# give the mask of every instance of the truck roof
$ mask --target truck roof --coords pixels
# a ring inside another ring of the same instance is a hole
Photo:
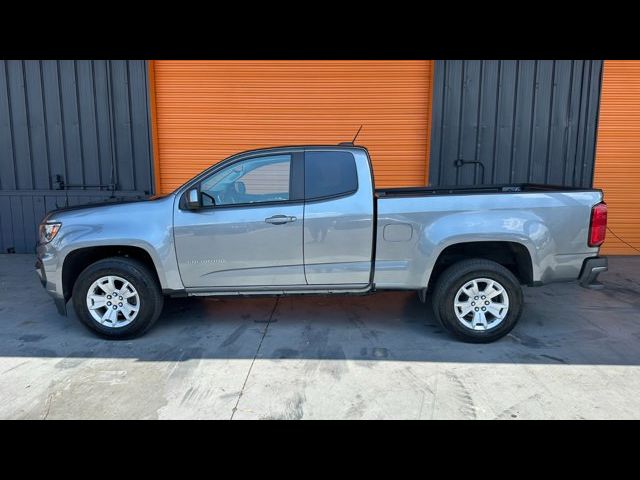
[[[246,150],[235,154],[227,158],[231,158],[239,156],[244,156],[248,154],[255,153],[273,152],[276,153],[282,151],[299,151],[307,149],[322,150],[334,150],[338,151],[351,150],[363,150],[368,152],[367,148],[363,146],[355,145],[349,142],[345,142],[337,145],[320,144],[298,145],[278,146],[268,147]]]

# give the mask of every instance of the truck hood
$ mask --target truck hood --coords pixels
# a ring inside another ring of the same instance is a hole
[[[104,213],[110,213],[117,212],[124,214],[128,217],[140,215],[147,209],[147,205],[152,205],[167,199],[169,195],[162,196],[152,196],[141,198],[122,198],[108,199],[101,201],[59,208],[49,211],[42,222],[62,221],[72,218],[84,217],[95,214],[98,217]]]
[[[166,196],[147,196],[149,197],[123,198],[124,197],[110,199],[110,198],[100,201],[89,202],[82,204],[70,206],[60,207],[50,211],[49,214],[88,209],[92,209],[123,204],[144,202],[156,200]]]

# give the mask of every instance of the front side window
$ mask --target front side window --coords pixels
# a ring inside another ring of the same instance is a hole
[[[252,158],[235,163],[219,171],[202,181],[200,188],[202,195],[203,206],[245,204],[280,201],[286,201],[290,199],[290,181],[291,155],[286,154]]]
[[[353,155],[348,152],[332,151],[311,151],[305,153],[305,198],[308,200],[330,197],[352,193],[356,191],[358,187],[355,159]]]

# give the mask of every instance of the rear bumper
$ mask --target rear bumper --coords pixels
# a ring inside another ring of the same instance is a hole
[[[598,274],[608,271],[608,262],[607,257],[593,257],[585,260],[583,263],[582,269],[578,280],[580,285],[585,288],[602,286],[602,284],[597,281]]]

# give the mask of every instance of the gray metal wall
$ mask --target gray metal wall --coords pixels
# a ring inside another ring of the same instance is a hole
[[[12,249],[18,252],[32,252],[36,241],[37,225],[47,211],[60,206],[104,200],[113,194],[106,189],[93,188],[57,190],[56,175],[61,175],[66,184],[117,184],[116,196],[125,197],[143,195],[152,191],[152,149],[151,144],[146,61],[19,61],[0,61],[0,254]]]
[[[481,167],[475,165],[453,166],[456,159],[481,161],[485,167],[484,184],[525,182],[588,187],[592,185],[598,110],[600,94],[602,61],[500,61],[478,60],[474,61],[436,61],[434,76],[434,88],[429,181],[431,185],[468,185],[481,183]]]

